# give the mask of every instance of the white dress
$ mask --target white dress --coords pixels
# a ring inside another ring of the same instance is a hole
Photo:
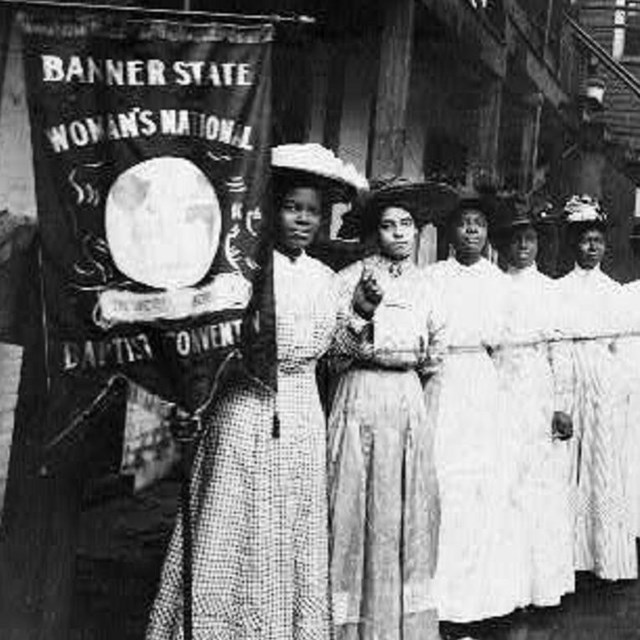
[[[422,389],[417,369],[420,364],[420,352],[435,349],[439,325],[433,292],[420,269],[408,261],[398,273],[396,264],[379,255],[364,260],[385,292],[371,322],[359,330],[350,302],[363,270],[363,261],[341,270],[341,329],[338,333],[335,355],[346,358],[329,419],[329,481],[332,542],[331,573],[334,618],[338,640],[439,640],[438,622],[431,590],[437,552],[439,514],[437,485],[433,456],[433,433],[427,420]],[[344,336],[355,329],[360,339],[344,345]]]
[[[303,254],[294,262],[276,251],[274,265],[278,366],[278,396],[253,378],[239,376],[219,398],[209,424],[197,450],[192,479],[194,640],[321,640],[331,638],[329,595],[326,473],[326,421],[320,406],[315,377],[316,362],[329,345],[336,319],[334,275],[324,264]],[[146,636],[148,640],[182,639],[181,521],[179,517],[169,548]],[[279,416],[279,435],[274,434],[274,414]]]
[[[628,439],[625,384],[620,378],[621,361],[617,352],[617,335],[624,330],[624,304],[621,285],[604,274],[598,266],[588,271],[576,266],[573,271],[558,281],[559,293],[562,301],[566,336],[573,339],[571,347],[572,379],[564,394],[563,409],[572,415],[574,428],[572,463],[572,487],[575,503],[574,557],[576,570],[593,572],[600,578],[612,580],[637,578],[637,567],[635,539],[626,492],[627,478],[626,443]]]
[[[575,589],[573,559],[573,532],[569,496],[568,462],[570,455],[570,443],[552,440],[552,420],[555,407],[555,391],[553,361],[554,350],[552,341],[558,337],[558,303],[555,283],[533,266],[525,269],[508,271],[509,285],[506,307],[506,325],[505,342],[498,358],[502,383],[509,399],[511,420],[517,429],[518,447],[518,492],[522,516],[526,525],[527,568],[524,574],[528,581],[527,602],[539,606],[559,605],[562,595]]]
[[[632,521],[632,526],[636,537],[640,537],[640,281],[634,281],[623,286],[626,311],[626,324],[625,331],[627,335],[618,341],[621,363],[619,379],[627,381],[627,432],[628,436],[626,449],[627,453],[627,480],[626,493]]]
[[[448,347],[441,369],[425,386],[428,418],[435,421],[435,456],[441,503],[440,543],[434,589],[440,619],[455,622],[468,622],[506,614],[526,603],[524,530],[515,495],[517,466],[515,458],[517,450],[512,426],[507,419],[505,397],[501,391],[496,367],[489,350],[502,341],[505,322],[504,308],[508,277],[484,258],[471,266],[464,266],[453,257],[432,266],[428,270],[443,306],[444,318],[444,342]]]

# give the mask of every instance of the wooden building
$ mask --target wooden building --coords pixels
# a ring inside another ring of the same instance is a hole
[[[565,21],[565,32],[573,38],[578,51],[579,100],[578,105],[582,112],[577,115],[583,132],[578,138],[582,153],[569,154],[557,176],[557,189],[562,190],[567,182],[572,182],[582,191],[598,197],[612,220],[609,251],[605,259],[605,268],[617,279],[624,282],[640,278],[640,264],[632,255],[629,245],[629,234],[634,224],[640,220],[640,67],[640,4],[632,0],[574,0]]]
[[[433,177],[460,184],[489,178],[508,190],[539,191],[559,204],[576,190],[588,189],[597,182],[605,200],[610,183],[601,171],[604,162],[634,194],[632,181],[604,158],[602,147],[587,134],[579,98],[589,54],[585,47],[576,46],[576,35],[563,18],[563,12],[570,9],[569,0],[310,0],[216,0],[215,11],[269,14],[306,14],[315,17],[315,24],[279,24],[274,69],[274,142],[320,141],[371,177],[392,172],[414,178]],[[74,519],[78,511],[78,497],[34,478],[31,489],[43,506],[22,529],[16,528],[0,571],[17,631],[9,637],[65,640],[72,573]],[[12,7],[0,6],[0,208],[36,218],[36,211],[28,119],[18,29],[10,29]],[[338,266],[359,252],[358,244],[335,240],[339,224],[329,224],[319,250]],[[429,263],[447,252],[447,242],[434,225],[422,231],[419,260]],[[170,10],[212,11],[212,3],[205,0],[149,0],[129,3]],[[554,273],[558,264],[555,246],[542,258],[545,270]],[[11,516],[19,517],[21,496],[7,494]],[[13,582],[5,579],[11,566]]]

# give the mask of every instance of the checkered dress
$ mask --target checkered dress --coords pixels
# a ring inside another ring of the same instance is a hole
[[[195,640],[249,639],[262,640],[322,639],[330,637],[325,453],[326,449],[325,421],[318,398],[315,376],[315,363],[327,347],[335,324],[333,273],[319,262],[304,255],[293,262],[276,252],[274,263],[278,352],[278,396],[251,380],[237,380],[219,400],[214,415],[195,457],[192,485],[193,543],[193,615]],[[181,526],[179,517],[164,564],[159,592],[152,611],[146,640],[182,639]],[[273,426],[276,411],[280,422],[280,437],[274,437]]]

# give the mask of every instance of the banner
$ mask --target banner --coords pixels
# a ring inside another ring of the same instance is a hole
[[[252,335],[257,350],[256,361],[276,363],[273,325],[273,297],[268,265],[263,264],[269,227],[268,200],[272,25],[196,24],[134,19],[127,15],[59,13],[24,12],[21,16],[42,250],[42,270],[50,402],[50,435],[54,440],[72,422],[70,418],[87,409],[112,377],[120,374],[158,396],[192,410],[204,403],[222,363]],[[275,385],[273,372],[260,372]]]
[[[15,414],[22,361],[22,346],[0,342],[0,523],[3,511],[5,490],[8,475],[10,454],[14,428]]]

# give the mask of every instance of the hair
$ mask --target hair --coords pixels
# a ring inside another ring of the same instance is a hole
[[[369,240],[374,237],[377,239],[377,235],[382,215],[388,208],[400,208],[408,212],[411,216],[417,229],[419,225],[417,213],[407,197],[401,194],[392,197],[386,197],[381,200],[371,197],[369,201],[360,204],[360,236],[363,241]]]
[[[570,247],[575,251],[577,250],[580,239],[583,234],[589,231],[594,230],[598,231],[603,234],[606,242],[607,230],[606,224],[601,221],[595,220],[589,221],[573,222],[569,224],[568,231],[568,242]]]
[[[534,231],[539,242],[541,231],[533,222],[525,224],[520,224],[516,226],[510,226],[502,228],[498,228],[492,232],[490,240],[497,250],[501,252],[507,251],[516,233],[521,230],[530,229]]]
[[[287,170],[285,171],[278,171],[273,173],[272,188],[272,193],[274,208],[276,212],[280,211],[285,199],[292,190],[300,188],[310,188],[316,190],[320,196],[322,214],[326,213],[330,207],[329,199],[327,196],[328,188],[327,181],[319,177],[303,171]]]

